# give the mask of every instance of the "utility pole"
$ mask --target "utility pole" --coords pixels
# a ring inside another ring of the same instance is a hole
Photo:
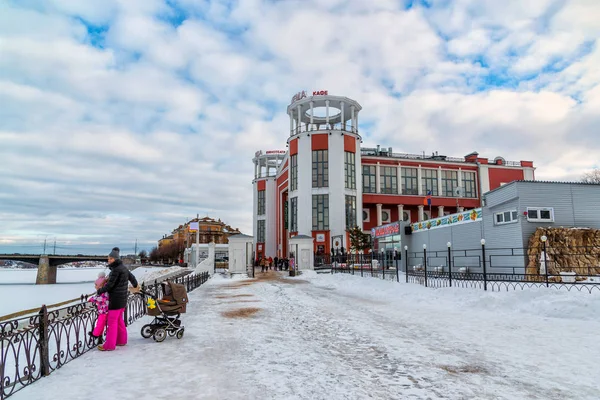
[[[137,238],[135,244],[134,254],[137,256],[138,252],[137,254]]]
[[[196,218],[197,220],[196,240],[195,262],[195,269],[198,265],[199,261],[199,215],[198,213]]]
[[[46,242],[47,238],[46,237],[44,241],[44,246],[43,253],[45,256],[46,252]]]
[[[54,239],[54,247],[53,254],[56,255],[56,239]]]

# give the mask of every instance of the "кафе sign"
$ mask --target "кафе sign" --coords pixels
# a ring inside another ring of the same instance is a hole
[[[372,227],[371,233],[372,239],[378,239],[384,237],[396,235],[400,235],[400,224],[401,223],[397,222],[392,223],[373,228]]]
[[[292,97],[291,103],[293,103],[297,101],[307,97],[307,92],[303,90],[304,91],[299,92]],[[326,90],[321,90],[319,91],[313,91],[312,96],[324,95],[328,95],[328,91]]]

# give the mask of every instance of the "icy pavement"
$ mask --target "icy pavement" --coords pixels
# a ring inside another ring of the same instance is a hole
[[[419,286],[344,275],[304,275],[298,278],[287,278],[282,275],[257,273],[259,280],[225,279],[217,276],[190,294],[191,303],[183,319],[186,330],[182,341],[169,337],[162,344],[140,337],[139,330],[149,316],[129,327],[129,345],[114,352],[91,352],[11,397],[15,400],[38,398],[82,399],[86,398],[121,399],[527,399],[598,399],[600,395],[599,367],[600,347],[595,344],[600,327],[600,295],[542,290],[496,293],[465,289],[430,289]]]

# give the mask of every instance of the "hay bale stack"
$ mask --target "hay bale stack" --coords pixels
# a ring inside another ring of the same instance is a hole
[[[544,234],[547,238],[546,246],[547,252],[547,267],[549,275],[556,275],[549,279],[554,282],[561,282],[560,272],[574,272],[583,276],[600,274],[600,230],[585,228],[537,228],[536,232],[530,237],[528,247],[528,264],[526,270],[526,274],[540,274],[540,259],[543,249],[541,238]],[[528,281],[543,281],[545,276],[530,276]]]

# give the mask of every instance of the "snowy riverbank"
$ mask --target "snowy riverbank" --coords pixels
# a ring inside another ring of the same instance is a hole
[[[150,393],[157,399],[360,399],[364,398],[381,399],[597,399],[600,388],[597,363],[600,349],[594,345],[600,325],[600,295],[542,290],[490,293],[467,289],[431,289],[420,286],[345,275],[318,275],[311,273],[294,278],[256,273],[259,280],[224,279],[218,275],[190,294],[189,312],[181,317],[186,329],[184,339],[167,338],[163,344],[140,338],[139,331],[149,316],[129,327],[129,345],[112,353],[91,352],[15,395],[16,400],[60,394],[62,400],[94,397],[98,391],[94,383],[99,375],[112,384],[103,389],[103,396],[124,399],[136,399],[141,392]],[[149,358],[154,365],[176,364],[186,375],[167,374],[158,379],[147,379],[154,367],[146,365]]]

